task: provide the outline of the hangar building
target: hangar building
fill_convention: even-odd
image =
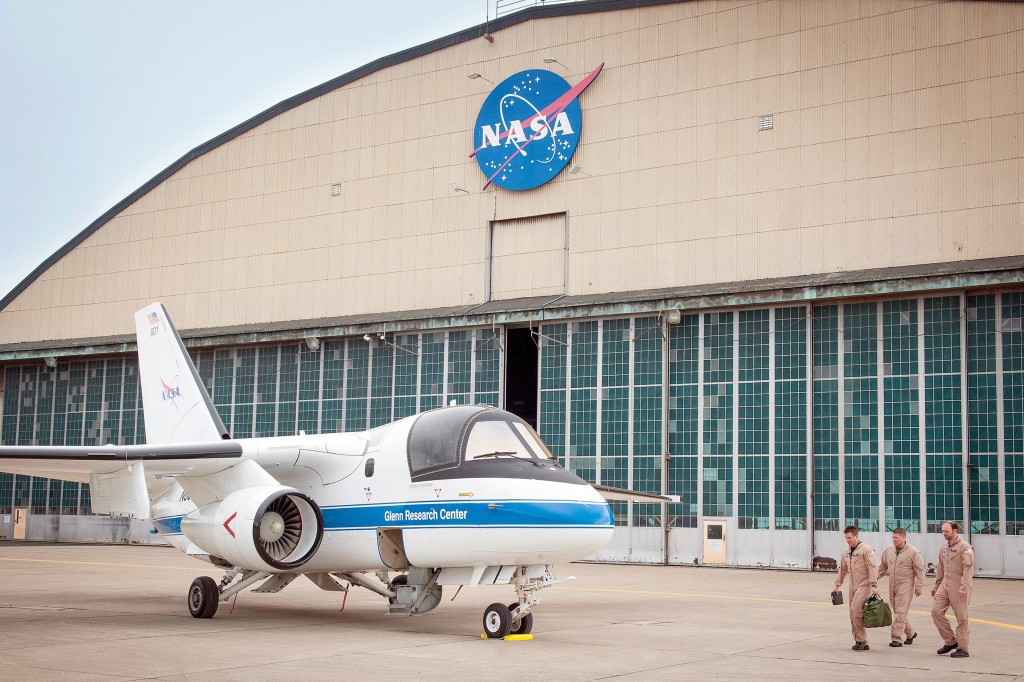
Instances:
[[[286,100],[191,151],[87,227],[0,301],[3,444],[127,444],[144,440],[131,315],[150,301],[163,300],[180,330],[225,422],[236,437],[362,429],[451,402],[497,404],[530,420],[565,466],[597,484],[682,496],[674,504],[615,503],[616,537],[598,560],[811,568],[816,556],[838,556],[843,526],[856,523],[869,543],[884,547],[896,525],[930,558],[939,550],[941,521],[958,519],[977,550],[979,574],[1024,577],[1024,157],[1024,6],[1016,3],[894,0],[873,2],[595,0],[533,7],[376,61]],[[11,536],[14,510],[27,509],[29,539],[140,540],[148,529],[90,515],[89,485],[0,475],[0,536]],[[529,164],[550,176],[529,190],[505,185]],[[566,84],[568,105],[531,88],[531,80]],[[506,118],[504,105],[543,113]]]

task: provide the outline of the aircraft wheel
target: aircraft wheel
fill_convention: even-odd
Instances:
[[[398,586],[407,585],[408,583],[408,576],[404,574],[394,577],[389,583],[389,588],[392,590],[397,592]],[[394,605],[397,601],[397,596],[389,599],[389,603]]]
[[[533,614],[529,613],[518,621],[518,623],[512,622],[510,624],[510,634],[528,634],[532,632],[533,620]],[[519,606],[518,602],[508,605],[510,612]]]
[[[511,623],[511,616],[508,607],[499,603],[494,603],[486,608],[483,618],[483,625],[485,633],[488,638],[494,638],[498,639],[503,638],[510,633]]]
[[[215,580],[207,576],[200,576],[193,581],[188,592],[188,606],[190,614],[195,618],[213,618],[219,606],[219,590]]]

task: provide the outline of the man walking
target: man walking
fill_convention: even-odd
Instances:
[[[960,658],[969,657],[969,635],[970,631],[968,611],[974,572],[974,552],[972,547],[958,535],[959,525],[955,522],[945,522],[941,527],[943,535],[947,542],[940,550],[935,585],[931,591],[934,601],[931,613],[933,620],[944,643],[936,652],[941,655],[953,651],[951,658]],[[955,635],[946,615],[948,607],[952,607],[957,623]]]
[[[849,549],[843,554],[839,574],[835,583],[835,590],[839,591],[848,573],[850,577],[849,605],[852,631],[855,642],[852,648],[855,652],[870,650],[866,640],[866,630],[864,624],[864,606],[867,599],[874,594],[878,594],[877,581],[877,569],[874,550],[866,544],[860,542],[858,528],[852,525],[844,528],[844,536]]]
[[[879,578],[889,572],[889,593],[893,616],[890,647],[899,647],[912,644],[918,635],[908,620],[909,610],[913,597],[921,595],[925,576],[923,559],[919,551],[907,543],[905,528],[897,527],[892,532],[892,545],[883,552],[878,572]]]

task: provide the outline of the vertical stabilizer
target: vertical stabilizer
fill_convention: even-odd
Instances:
[[[154,444],[210,441],[228,438],[228,433],[213,404],[174,326],[162,303],[153,303],[135,314],[141,385],[142,391],[147,443]]]

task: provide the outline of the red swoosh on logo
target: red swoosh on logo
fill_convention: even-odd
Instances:
[[[235,534],[229,526],[229,523],[237,516],[237,512],[236,512],[229,516],[223,524],[223,526],[232,537],[236,537]]]
[[[604,63],[601,63],[595,70],[564,94],[542,110],[539,114],[531,117],[524,123],[524,127],[529,126],[534,121],[541,116],[547,119],[560,113],[592,83],[603,69]],[[487,183],[483,186],[482,191],[486,189],[505,166],[521,152],[523,147],[525,147],[539,135],[540,131],[537,131],[503,163],[488,179]],[[473,151],[469,156],[471,158],[485,147],[481,146]],[[507,137],[510,131],[505,131],[499,135],[499,140]]]

